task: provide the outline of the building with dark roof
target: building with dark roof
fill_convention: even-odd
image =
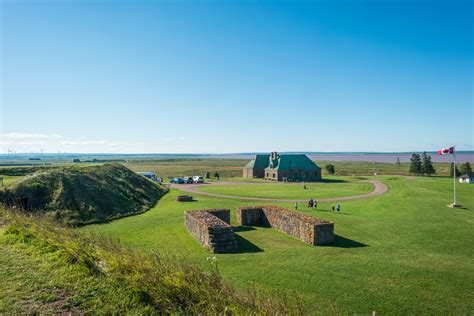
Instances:
[[[243,177],[250,178],[263,178],[268,180],[281,181],[314,181],[321,180],[321,168],[314,163],[310,158],[303,154],[278,154],[276,151],[268,155],[257,155],[243,167]]]
[[[246,178],[264,178],[265,173],[264,172],[265,168],[267,168],[269,164],[270,156],[269,154],[258,154],[244,166],[243,171],[243,177]]]

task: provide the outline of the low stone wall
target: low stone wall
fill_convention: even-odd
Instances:
[[[185,211],[185,227],[191,234],[194,237],[205,247],[216,253],[234,252],[238,247],[233,230],[232,226],[229,225],[230,221],[230,210],[226,209],[210,209],[212,210],[207,210]]]
[[[181,202],[191,202],[193,201],[193,197],[192,196],[184,195],[179,195],[178,197],[177,195],[176,201]]]
[[[268,226],[268,222],[266,220],[265,216],[264,216],[262,207],[242,207],[237,209],[237,221],[240,225],[249,226]]]
[[[215,216],[220,219],[226,223],[230,225],[230,210],[228,209],[206,209],[205,211]]]
[[[283,208],[275,206],[258,206],[254,207],[242,207],[237,209],[237,219],[240,224],[249,226],[258,225],[270,226],[297,238],[312,245],[318,245],[329,244],[334,241],[334,224],[328,221],[308,216]]]

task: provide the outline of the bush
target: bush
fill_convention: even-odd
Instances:
[[[325,166],[325,168],[328,174],[333,175],[334,175],[335,171],[335,169],[334,165],[330,164],[329,164]]]

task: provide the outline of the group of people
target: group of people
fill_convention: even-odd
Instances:
[[[307,204],[308,208],[312,208],[317,209],[317,205],[318,203],[315,199],[311,198],[308,202]]]
[[[307,206],[308,208],[317,209],[318,202],[314,199],[312,198],[308,201]],[[341,207],[339,203],[335,204],[337,205],[331,207],[333,212],[340,213],[341,209]],[[298,204],[296,201],[294,206],[295,210],[298,210]]]

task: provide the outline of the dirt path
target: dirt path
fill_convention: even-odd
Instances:
[[[203,184],[172,184],[171,187],[183,191],[190,193],[202,195],[219,198],[234,199],[249,201],[279,202],[307,202],[308,199],[299,200],[287,199],[260,198],[254,197],[248,197],[225,195],[210,193],[198,190],[198,188]],[[333,202],[355,200],[378,196],[383,194],[388,191],[388,187],[383,183],[377,180],[371,180],[367,181],[374,185],[374,190],[368,193],[358,195],[342,197],[332,198],[324,198],[318,199],[318,203],[325,202]],[[223,181],[221,182],[215,182],[204,184],[207,186],[217,186],[242,184],[249,185],[258,185],[262,183],[242,182],[235,182]]]

